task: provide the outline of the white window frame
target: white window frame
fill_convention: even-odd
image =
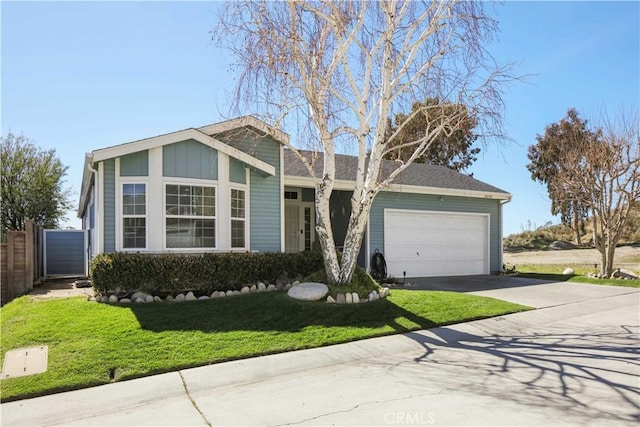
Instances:
[[[230,185],[229,196],[229,234],[230,238],[229,245],[229,249],[233,251],[246,250],[249,246],[249,194],[247,186],[248,185],[234,184]],[[237,218],[232,215],[232,190],[242,191],[244,194],[244,218]],[[242,220],[244,223],[244,246],[240,247],[233,247],[232,228],[232,222],[235,220]]]
[[[149,219],[148,215],[149,209],[149,199],[148,195],[150,186],[147,180],[142,180],[138,177],[128,177],[126,178],[120,177],[116,189],[117,189],[116,200],[117,214],[116,216],[118,223],[116,227],[117,231],[116,239],[116,249],[125,252],[138,252],[148,250],[149,242]],[[125,215],[124,210],[123,195],[124,197],[123,185],[134,185],[139,184],[145,186],[145,215]],[[145,218],[145,246],[142,248],[129,248],[124,246],[124,218]]]
[[[162,194],[163,194],[161,207],[162,211],[162,237],[163,251],[168,252],[201,253],[207,251],[216,251],[219,247],[220,224],[219,217],[220,194],[218,181],[195,179],[167,177],[162,181]],[[214,216],[176,215],[167,215],[166,210],[166,206],[167,186],[170,185],[207,187],[214,188],[215,201],[214,212]],[[215,226],[214,247],[203,247],[185,248],[167,247],[167,231],[166,224],[168,218],[203,219],[213,219]]]

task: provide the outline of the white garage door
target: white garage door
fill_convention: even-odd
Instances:
[[[388,274],[400,279],[406,271],[406,277],[421,277],[489,274],[488,230],[489,216],[485,214],[466,214],[447,212],[432,212],[408,210],[384,209],[384,254],[387,264]]]

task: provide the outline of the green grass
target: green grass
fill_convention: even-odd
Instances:
[[[0,309],[2,354],[3,360],[7,350],[28,346],[49,345],[48,371],[40,375],[0,380],[1,398],[6,401],[103,384],[110,382],[109,369],[115,370],[115,381],[237,359],[328,345],[522,311],[528,307],[489,298],[446,292],[421,292],[394,290],[388,299],[357,305],[339,305],[295,301],[280,293],[253,294],[231,298],[169,304],[145,304],[124,306],[90,303],[81,298],[49,300],[34,300],[27,296],[17,299]]]
[[[640,288],[640,280],[599,279],[586,277],[585,275],[590,272],[594,272],[593,266],[590,268],[585,265],[570,265],[574,270],[575,275],[563,275],[562,272],[565,268],[565,265],[543,264],[533,264],[529,265],[517,265],[518,276],[521,277],[545,280],[562,281],[581,283],[604,285],[625,287]]]

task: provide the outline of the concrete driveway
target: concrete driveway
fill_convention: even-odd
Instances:
[[[294,352],[208,366],[82,390],[15,402],[2,404],[2,425],[333,425],[623,425],[636,426],[640,418],[639,306],[640,289],[564,283],[538,283],[472,291],[517,301],[530,301],[543,308],[523,313],[401,335],[390,336],[317,349]]]

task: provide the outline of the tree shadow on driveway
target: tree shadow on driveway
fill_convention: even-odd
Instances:
[[[604,327],[579,333],[566,333],[567,328],[547,329],[541,333],[506,336],[493,335],[484,336],[465,331],[471,329],[465,326],[462,330],[446,327],[405,334],[424,348],[424,353],[414,360],[421,366],[430,365],[445,373],[438,385],[464,393],[473,393],[523,405],[537,407],[543,412],[551,409],[562,414],[572,424],[577,418],[583,421],[637,423],[640,419],[640,372],[638,326],[623,325],[614,329]]]

